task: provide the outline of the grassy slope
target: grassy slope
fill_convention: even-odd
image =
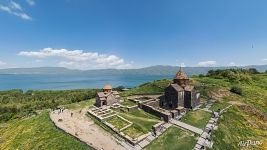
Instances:
[[[232,102],[234,102],[234,106],[228,110],[228,112],[224,114],[223,118],[219,122],[219,128],[212,137],[215,143],[213,149],[217,150],[224,149],[240,149],[237,144],[241,141],[253,140],[261,140],[264,144],[260,146],[256,147],[251,147],[249,148],[262,149],[263,147],[267,148],[267,124],[263,119],[259,117],[259,114],[266,114],[267,110],[267,100],[266,102],[267,94],[267,74],[253,75],[253,83],[239,83],[242,88],[244,92],[244,96],[239,96],[234,94],[224,97],[221,101],[216,103],[212,108],[213,110],[221,109],[228,105]],[[207,85],[206,89],[201,91],[214,91],[221,88],[226,89],[230,89],[231,83],[226,80],[218,79],[214,79],[205,77],[203,78],[194,78],[198,81]],[[244,109],[242,105],[248,106],[250,109]]]
[[[176,127],[170,127],[169,129],[154,141],[147,146],[146,149],[147,150],[192,150],[195,145],[196,141],[196,139],[193,135],[193,134],[187,131],[180,129]]]
[[[136,95],[143,94],[153,94],[153,93],[157,94],[162,93],[164,92],[164,88],[168,86],[167,85],[172,81],[164,79],[166,80],[153,81],[155,82],[147,83],[143,84],[139,86],[128,91],[126,91],[122,93],[119,94],[122,96]]]
[[[201,110],[196,110],[198,111],[191,111],[183,117],[181,121],[197,127],[203,129],[204,129],[209,120],[211,116],[211,113],[206,112]]]
[[[25,149],[25,150],[36,149],[44,150],[48,149],[52,150],[65,149],[72,149],[83,150],[90,149],[86,145],[78,141],[74,138],[68,134],[64,133],[56,128],[49,118],[48,112],[44,112],[37,116],[28,119],[14,120],[7,123],[7,128],[0,128],[0,136],[3,143],[0,143],[0,149],[16,149],[20,150]]]
[[[137,105],[137,103],[130,101],[126,99],[127,100],[122,101],[124,102],[119,103],[124,106],[131,107]]]
[[[93,106],[91,105],[95,104],[95,98],[90,99],[88,100],[75,103],[74,103],[63,105],[61,105],[67,109],[80,109],[84,108],[88,106]]]
[[[252,79],[253,79],[251,83],[239,83],[244,91],[244,95],[240,96],[233,94],[228,95],[222,98],[222,100],[215,103],[215,105],[210,109],[215,110],[222,109],[234,102],[234,106],[230,108],[228,112],[224,114],[224,118],[220,120],[219,124],[219,129],[213,134],[212,138],[215,143],[213,149],[217,150],[224,149],[240,149],[237,144],[241,141],[252,140],[261,140],[264,144],[260,146],[253,148],[258,149],[262,149],[267,147],[267,123],[257,114],[262,114],[267,113],[267,74],[259,74],[257,75],[252,75]],[[228,91],[232,85],[237,84],[228,81],[227,79],[217,79],[206,77],[201,78],[197,77],[193,79],[195,83],[201,83],[206,85],[200,89],[202,96],[206,98],[210,98],[220,90],[222,89]],[[154,85],[160,84],[165,87],[170,81],[166,80],[158,83],[154,82],[150,84],[146,84],[141,87],[128,91],[126,95],[136,94],[140,92],[148,91],[151,93],[156,86]],[[243,104],[255,111],[249,111],[243,108],[240,104]],[[164,88],[156,88],[155,92],[163,91]],[[203,124],[199,122],[199,127],[203,127]],[[171,148],[173,143],[167,145],[169,145],[168,149]],[[159,146],[159,147],[163,144],[159,143],[155,147]]]

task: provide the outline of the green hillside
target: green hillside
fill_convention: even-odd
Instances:
[[[89,150],[88,146],[80,142],[71,136],[57,129],[49,118],[48,112],[43,112],[35,117],[25,119],[13,120],[5,124],[1,124],[0,133],[0,150],[30,150],[34,149],[43,150],[61,150],[65,149],[82,150]]]
[[[223,108],[230,104],[233,104],[233,107],[228,110],[223,116],[223,117],[219,122],[219,129],[213,134],[212,138],[215,143],[213,149],[217,150],[226,149],[240,149],[237,144],[241,141],[245,141],[249,140],[256,141],[260,141],[264,144],[257,147],[251,147],[249,148],[261,149],[266,148],[267,140],[267,120],[266,116],[267,112],[267,74],[255,74],[244,71],[227,70],[225,71],[219,71],[219,73],[210,74],[206,77],[197,77],[193,79],[203,85],[200,89],[205,96],[214,98],[218,100],[213,107],[214,110]],[[242,93],[235,94],[230,92],[233,87],[237,87],[241,89]]]
[[[240,141],[245,141],[250,140],[263,142],[263,144],[255,147],[248,147],[251,149],[266,149],[267,145],[267,122],[266,118],[267,110],[267,74],[261,74],[245,70],[230,70],[224,70],[210,71],[207,76],[193,76],[192,82],[202,94],[202,103],[206,103],[208,99],[215,99],[217,100],[211,108],[213,110],[221,109],[231,104],[233,105],[223,116],[219,121],[218,125],[219,127],[212,136],[214,143],[213,150],[229,149],[233,150],[242,148],[237,146]],[[55,128],[49,119],[46,111],[40,111],[43,113],[31,115],[31,117],[23,116],[24,113],[14,113],[12,117],[4,121],[0,125],[0,149],[88,149],[88,147],[66,134]],[[146,83],[136,88],[121,93],[122,96],[141,94],[158,94],[163,92],[165,87],[172,81],[168,80],[161,80],[159,81],[154,81],[150,83]],[[71,108],[77,108],[92,104],[91,100],[84,101],[84,99],[90,99],[92,94],[96,92],[95,90],[88,96],[89,91],[76,91],[71,94],[73,99],[82,92],[85,96],[78,104],[75,100],[71,105],[71,97],[67,95],[68,91],[57,91],[58,93],[62,92],[60,99],[56,105],[65,105]],[[169,130],[160,138],[147,147],[147,149],[152,149],[156,147],[159,149],[175,149],[173,144],[169,143],[170,148],[167,144],[161,145],[169,142],[163,140],[175,136]],[[13,93],[13,98],[9,101],[0,101],[1,105],[0,110],[5,107],[18,105],[19,106],[27,105],[29,101],[20,99],[21,94],[17,95]],[[184,119],[190,123],[202,126],[197,120],[189,120],[200,114],[188,116]],[[50,104],[49,99],[39,102],[36,97],[33,102],[37,103]],[[30,104],[31,111],[38,112],[36,108],[41,109]],[[4,97],[9,92],[0,92],[0,97]],[[54,97],[49,94],[54,92],[46,92],[46,97]],[[24,97],[34,97],[33,93]],[[27,112],[27,107],[19,107]],[[42,109],[50,108],[48,105]],[[5,115],[10,115],[7,111]],[[63,100],[65,96],[66,101]],[[51,107],[55,107],[53,104]],[[193,139],[189,141],[195,141]]]

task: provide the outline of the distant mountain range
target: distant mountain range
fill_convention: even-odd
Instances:
[[[91,70],[74,70],[61,67],[49,67],[29,68],[16,68],[4,69],[0,69],[0,74],[82,74],[80,73],[85,74],[92,75],[90,74],[98,75],[96,74],[109,75],[116,75],[127,74],[148,75],[173,75],[179,70],[179,66],[163,66],[159,65],[157,66],[153,66],[144,68],[136,69],[111,69]],[[263,72],[267,70],[267,65],[250,65],[252,66],[232,67],[184,67],[183,70],[189,75],[206,74],[209,70],[214,69],[238,68],[256,68],[258,71]]]

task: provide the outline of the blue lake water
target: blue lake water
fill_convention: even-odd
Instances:
[[[72,89],[95,88],[102,88],[104,84],[112,84],[114,88],[121,85],[129,88],[134,87],[144,83],[160,79],[170,78],[173,76],[151,75],[85,75],[81,74],[77,75],[46,75],[38,74],[26,75],[16,74],[12,75],[0,74],[0,90],[21,89],[25,91],[30,89],[37,90],[53,90]]]

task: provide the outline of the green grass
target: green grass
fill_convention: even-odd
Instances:
[[[122,117],[134,123],[133,124],[133,125],[123,130],[123,133],[133,138],[136,138],[151,131],[153,125],[158,124],[156,123],[160,122],[159,118],[150,114],[147,113],[142,110],[136,109],[138,110],[136,110],[129,112],[124,112],[117,110],[113,110],[115,111]],[[124,127],[129,124],[125,121],[117,117],[107,118],[108,123],[109,123],[113,125],[118,129],[120,129]]]
[[[54,125],[49,118],[48,112],[44,112],[37,116],[27,119],[13,120],[7,123],[7,128],[0,128],[0,136],[3,143],[0,143],[0,149],[21,150],[28,150],[32,149],[45,150],[49,149],[50,150],[59,150],[68,149],[81,150],[85,150],[90,149],[86,145],[78,141],[73,137],[57,129]]]
[[[241,148],[237,146],[240,141],[245,141],[249,140],[256,141],[265,141],[264,143],[266,144],[267,135],[267,131],[263,131],[259,128],[257,129],[253,127],[249,124],[247,119],[252,119],[256,121],[254,117],[243,116],[242,111],[238,107],[234,106],[235,107],[231,109],[226,113],[224,114],[224,118],[220,120],[219,125],[219,129],[215,131],[215,132],[212,136],[212,138],[214,142],[214,146],[212,149],[216,150],[227,149],[231,149],[236,150],[234,149],[239,149]],[[256,146],[258,147],[251,147],[248,149],[261,149],[261,147]],[[264,125],[262,124],[263,126],[260,128],[264,128]]]
[[[153,116],[147,113],[142,110],[134,110],[134,111],[127,113],[119,113],[119,115],[132,122],[133,122],[134,127],[144,134],[149,132],[150,131],[151,131],[153,125],[157,124],[160,120]]]
[[[128,106],[129,107],[137,105],[136,103],[129,100],[124,100],[124,102],[119,103],[124,106]]]
[[[164,133],[159,137],[150,143],[145,149],[148,150],[192,150],[196,143],[196,139],[191,132],[180,129],[176,127],[172,126]]]
[[[128,113],[128,114],[132,115],[136,117],[143,117],[149,119],[157,119],[155,120],[161,119],[159,117],[155,116],[144,111],[140,109],[138,109],[133,111],[132,111]]]
[[[124,133],[130,137],[134,139],[135,138],[137,138],[142,135],[146,133],[142,132],[143,131],[139,129],[139,127],[134,124],[133,125],[129,127],[124,130],[123,129],[123,133]]]
[[[89,107],[93,105],[94,103],[95,105],[95,98],[94,98],[87,100],[76,103],[67,104],[65,105],[61,105],[68,109],[81,109],[86,107],[89,106]]]
[[[122,119],[117,116],[113,116],[113,117],[107,119],[106,121],[114,126],[118,129],[120,129],[128,125],[129,125],[129,123]]]
[[[258,74],[256,75],[252,75],[252,81],[248,83],[244,82],[239,82],[240,87],[243,89],[243,95],[239,96],[234,94],[224,97],[221,101],[216,103],[212,108],[214,110],[229,105],[228,102],[233,101],[238,103],[228,110],[228,112],[223,115],[223,119],[220,119],[218,125],[219,128],[215,132],[212,137],[212,139],[214,142],[214,146],[212,149],[216,150],[227,149],[241,149],[238,146],[238,142],[242,141],[251,140],[261,140],[264,144],[259,147],[249,147],[249,149],[264,149],[263,146],[267,147],[267,121],[259,117],[261,115],[267,113],[267,74]],[[211,85],[215,83],[216,87],[230,89],[230,87],[237,83],[232,83],[222,79],[214,79],[206,77],[204,78],[197,78],[196,80],[203,83]],[[245,110],[239,104],[251,106],[252,112]]]
[[[223,109],[230,105],[230,104],[224,101],[217,101],[211,106],[210,110],[214,111],[218,111],[218,109],[222,110]]]
[[[155,81],[150,83],[145,83],[137,87],[124,92],[121,92],[120,95],[124,97],[127,96],[134,95],[151,94],[156,94],[163,93],[165,88],[166,88],[171,81],[166,79],[164,80]]]
[[[202,129],[205,128],[205,127],[212,115],[211,113],[206,112],[202,110],[198,110],[196,111],[191,111],[187,113],[184,117],[182,117],[181,121],[185,123],[189,124]]]

